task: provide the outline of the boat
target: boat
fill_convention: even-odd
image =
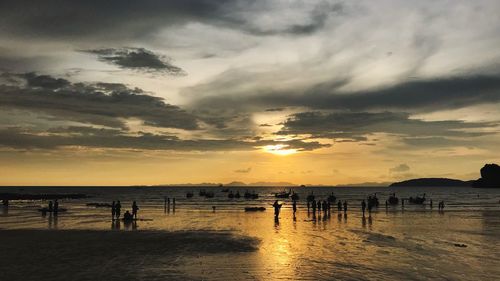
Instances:
[[[293,192],[291,196],[291,199],[296,201],[299,200],[299,195],[297,193]]]
[[[337,198],[336,197],[333,193],[333,191],[328,197],[328,202],[332,203],[336,202]]]
[[[253,212],[264,211],[267,209],[264,207],[245,207],[245,212]]]
[[[186,198],[192,198],[194,196],[193,192],[187,192],[186,194]]]
[[[291,190],[288,191],[288,193],[285,189],[284,191],[276,193],[275,192],[275,197],[278,198],[289,198],[290,194],[291,194]]]
[[[111,208],[112,206],[112,204],[108,203],[87,203],[86,206],[98,208]]]
[[[398,205],[399,201],[400,200],[396,197],[395,193],[394,193],[390,195],[387,201],[389,203],[387,204],[394,205]]]
[[[423,204],[425,202],[426,198],[425,199],[426,194],[424,193],[422,197],[419,196],[415,197],[411,197],[407,200],[411,203],[416,204]]]
[[[246,191],[244,195],[244,198],[249,199],[256,199],[260,196],[258,194],[254,192],[250,193],[251,192]]]
[[[43,208],[39,208],[38,211],[44,213],[54,213],[54,210],[50,210],[49,212],[49,208],[45,207]],[[68,210],[64,208],[58,208],[58,213],[65,212]]]

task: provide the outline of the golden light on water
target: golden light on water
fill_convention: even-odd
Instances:
[[[297,150],[295,149],[287,149],[288,145],[280,144],[276,144],[278,145],[268,145],[263,147],[263,149],[265,152],[272,153],[272,154],[284,156],[293,154],[297,153]]]

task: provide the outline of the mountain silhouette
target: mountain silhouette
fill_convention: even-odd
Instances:
[[[487,164],[480,170],[481,176],[481,178],[480,178],[473,183],[474,188],[475,187],[482,188],[500,188],[500,166],[496,164]]]

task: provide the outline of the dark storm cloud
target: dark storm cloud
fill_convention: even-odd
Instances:
[[[1,33],[20,37],[43,38],[70,38],[78,40],[85,38],[98,38],[102,40],[113,40],[145,37],[166,27],[173,27],[185,24],[189,22],[200,22],[228,28],[238,29],[256,35],[293,34],[310,34],[320,29],[324,26],[329,14],[342,11],[342,4],[319,4],[310,12],[309,19],[304,22],[296,22],[292,21],[287,25],[275,29],[270,25],[265,28],[253,23],[251,18],[246,18],[241,16],[262,12],[269,8],[265,4],[255,1],[221,0],[217,1],[205,0],[177,0],[161,1],[157,0],[129,1],[110,0],[106,1],[89,0],[63,1],[50,0],[46,1],[8,0],[0,2],[0,19]]]
[[[123,84],[103,83],[90,84],[80,83],[71,83],[64,79],[56,78],[46,75],[40,75],[32,73],[24,74],[3,74],[4,80],[11,81],[0,85],[0,106],[9,109],[21,109],[48,114],[59,120],[67,120],[113,127],[125,127],[122,119],[135,118],[142,120],[144,124],[159,127],[193,130],[198,129],[197,118],[176,106],[165,103],[162,98],[151,96],[137,88],[132,89]],[[12,83],[14,79],[18,83]]]
[[[123,48],[119,49],[113,48],[109,48],[105,49],[95,49],[82,51],[96,55],[97,55],[98,59],[104,62],[116,65],[122,68],[145,71],[149,71],[162,72],[175,75],[184,74],[184,71],[180,68],[170,63],[168,58],[143,48]]]
[[[146,36],[168,25],[182,24],[191,20],[216,19],[216,15],[223,14],[224,6],[234,1],[183,0],[159,1],[155,0],[135,1],[121,1],[117,0],[103,1],[88,0],[64,1],[51,0],[47,1],[7,0],[0,2],[0,23],[2,27],[2,32],[19,36],[35,37],[64,38],[99,37],[104,39],[129,38]]]
[[[261,90],[230,96],[232,84],[227,83],[229,78],[225,78],[185,90],[184,94],[194,96],[193,92],[210,93],[210,96],[201,97],[194,102],[194,106],[217,108],[239,108],[286,107],[294,106],[299,107],[308,107],[314,109],[349,110],[356,111],[379,110],[399,110],[411,112],[417,112],[459,108],[480,104],[500,102],[500,76],[490,76],[478,75],[417,80],[413,81],[404,81],[393,86],[365,91],[351,92],[342,91],[341,87],[347,84],[350,79],[342,79],[318,84],[302,89],[292,89],[284,91]],[[235,81],[249,81],[252,77],[240,77]],[[227,94],[220,96],[215,95],[216,91],[222,91]]]
[[[301,140],[284,141],[227,139],[202,139],[184,140],[172,135],[163,135],[147,133],[141,133],[133,135],[127,133],[121,130],[113,129],[100,129],[89,127],[73,127],[55,128],[43,133],[21,128],[10,128],[0,129],[0,146],[18,149],[56,149],[71,146],[76,146],[94,148],[127,149],[150,150],[198,151],[246,151],[259,149],[259,147],[269,145],[284,145],[291,149],[296,149],[300,151],[307,151],[330,146],[330,145],[317,142],[305,142]]]
[[[470,137],[486,135],[491,133],[481,132],[473,132],[469,130],[473,129],[489,127],[493,128],[499,124],[493,123],[469,123],[461,121],[427,121],[416,119],[410,119],[409,114],[405,113],[383,112],[376,113],[364,112],[336,112],[332,113],[310,112],[304,112],[291,115],[284,123],[283,128],[277,133],[284,135],[292,134],[296,135],[305,134],[309,134],[314,137],[346,139],[356,141],[361,141],[365,140],[366,135],[377,133],[383,133],[413,137]]]

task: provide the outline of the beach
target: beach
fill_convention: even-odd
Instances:
[[[259,194],[259,200],[227,200],[227,195],[214,187],[215,198],[185,198],[185,192],[199,189],[182,187],[177,189],[159,188],[85,189],[77,191],[89,194],[89,198],[61,200],[61,206],[69,210],[56,216],[48,215],[43,218],[36,208],[47,203],[43,201],[11,202],[8,211],[0,214],[0,271],[6,280],[259,280],[420,280],[436,279],[457,280],[492,280],[500,275],[500,220],[499,191],[465,188],[424,189],[428,197],[434,199],[434,208],[427,205],[381,206],[363,218],[359,202],[364,196],[376,192],[383,201],[393,191],[386,188],[335,188],[295,189],[301,196],[297,213],[293,215],[290,199],[282,199],[283,207],[278,220],[274,219],[271,204],[275,199],[273,195],[279,188],[254,188]],[[319,198],[324,198],[333,191],[340,200],[348,199],[349,207],[347,215],[333,208],[329,214],[321,212],[314,216],[307,209],[304,196],[312,191]],[[136,200],[140,208],[138,221],[131,224],[111,220],[109,209],[85,206],[90,202],[108,202],[110,197],[122,200],[123,210],[130,209],[131,200]],[[164,209],[164,196],[177,197],[175,212],[172,203],[168,210]],[[267,209],[262,212],[245,212],[243,206],[262,206]],[[399,189],[398,196],[420,193],[422,189]],[[442,212],[437,209],[437,200],[445,200],[446,207]],[[33,192],[29,189],[22,192]]]

